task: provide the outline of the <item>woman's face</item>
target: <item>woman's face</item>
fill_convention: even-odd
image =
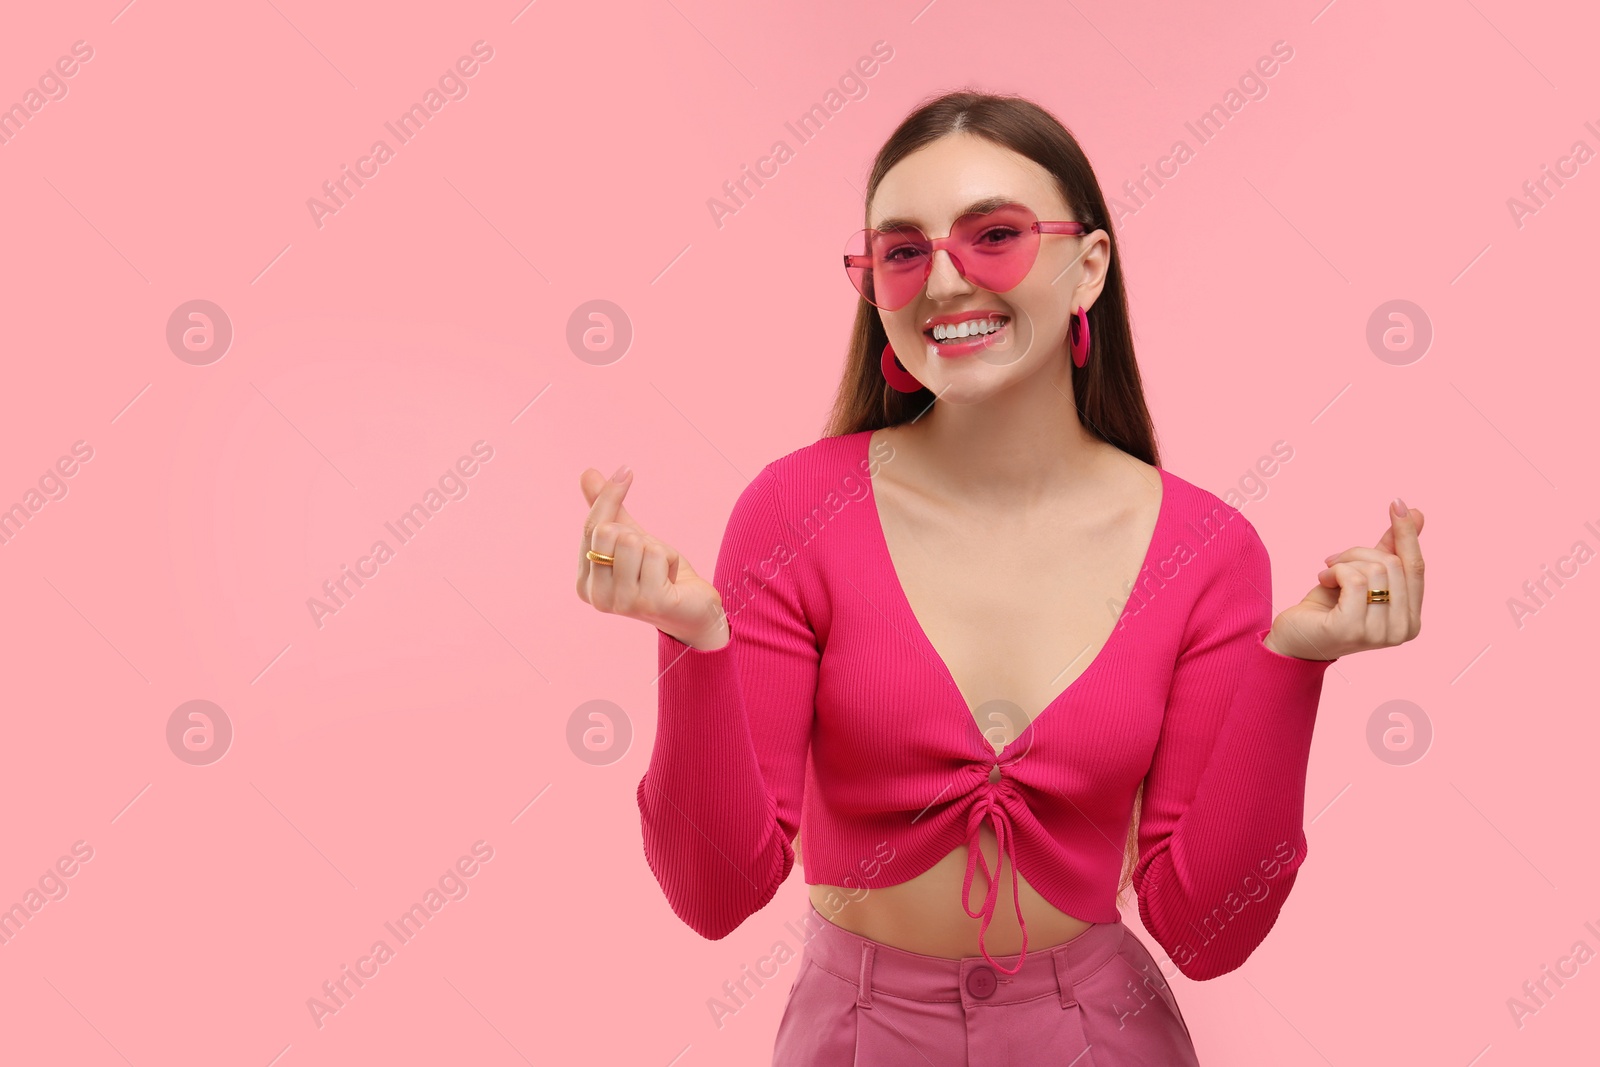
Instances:
[[[962,277],[943,248],[933,254],[931,273],[924,287],[906,306],[894,311],[878,310],[887,335],[902,365],[943,401],[975,403],[1050,366],[1065,378],[1068,374],[1068,320],[1080,305],[1087,311],[1101,292],[1109,262],[1109,237],[1098,229],[1085,236],[1042,234],[1035,263],[1022,282],[1004,293],[989,292]],[[878,229],[886,219],[912,223],[931,239],[948,235],[954,222],[977,202],[999,196],[1027,206],[1042,222],[1075,220],[1050,173],[1034,161],[974,134],[957,133],[942,138],[902,159],[882,178],[871,205],[867,225]],[[975,338],[963,339],[968,352],[936,342],[933,327],[949,317],[966,318],[978,311],[1004,322],[986,346],[971,351]]]

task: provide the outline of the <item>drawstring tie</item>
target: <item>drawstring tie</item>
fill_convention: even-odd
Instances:
[[[1020,894],[1011,821],[1006,811],[995,801],[995,794],[992,789],[985,792],[981,800],[968,810],[968,861],[962,896],[963,909],[972,918],[982,918],[979,937],[980,951],[989,964],[1006,974],[1015,974],[1022,969],[1026,954],[1027,934],[1020,907]],[[985,818],[991,819],[999,847],[997,862],[1003,868],[1006,857],[1010,856],[1015,913],[1022,932],[1022,948],[1016,968],[1009,970],[1002,967],[990,957],[984,944],[984,934],[992,921],[998,897],[998,870],[991,873],[981,847],[981,826]],[[982,865],[988,884],[988,892],[978,912],[973,913],[967,905],[977,863]]]

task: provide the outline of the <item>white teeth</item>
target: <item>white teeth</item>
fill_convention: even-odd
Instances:
[[[936,341],[953,341],[972,336],[984,335],[994,332],[1002,327],[1006,320],[1000,316],[983,319],[967,320],[955,325],[939,324],[932,328],[932,335]]]

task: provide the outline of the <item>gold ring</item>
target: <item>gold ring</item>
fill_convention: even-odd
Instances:
[[[603,565],[610,566],[614,565],[614,557],[609,555],[602,554],[591,549],[586,551],[586,558],[591,562]]]
[[[1367,604],[1390,603],[1390,591],[1387,589],[1369,589],[1367,593]]]

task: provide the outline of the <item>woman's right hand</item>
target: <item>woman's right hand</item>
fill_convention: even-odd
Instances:
[[[577,596],[600,612],[622,615],[647,622],[680,641],[704,652],[724,647],[730,636],[720,594],[673,548],[647,533],[621,505],[634,473],[623,467],[610,481],[592,467],[580,474],[580,486],[590,506],[580,545]],[[590,561],[585,554],[589,550],[615,557],[612,566]]]

